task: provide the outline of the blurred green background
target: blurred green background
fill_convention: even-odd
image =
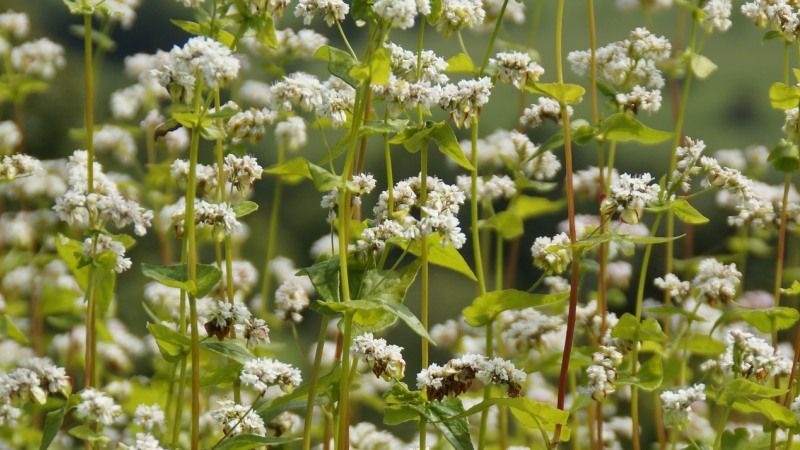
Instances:
[[[702,37],[702,52],[720,67],[708,79],[694,83],[685,126],[686,135],[706,140],[710,151],[726,148],[742,148],[755,143],[773,146],[779,138],[783,115],[770,108],[767,91],[771,83],[781,80],[783,46],[776,41],[762,42],[763,33],[739,13],[737,5],[733,14],[734,26],[726,33]],[[69,138],[67,130],[83,126],[82,42],[68,30],[78,22],[58,0],[1,0],[0,10],[13,9],[26,12],[32,17],[32,37],[47,36],[68,48],[68,68],[54,81],[51,90],[30,99],[25,114],[29,152],[43,158],[65,157],[82,144]],[[116,30],[113,35],[118,47],[103,58],[97,98],[98,124],[109,119],[108,96],[113,90],[133,83],[123,75],[123,57],[138,52],[152,52],[185,42],[188,36],[169,22],[170,18],[190,18],[190,12],[174,0],[144,0],[132,31]],[[309,245],[328,230],[324,211],[318,206],[320,195],[308,184],[288,188],[282,214],[278,254],[292,257],[300,266],[310,264]],[[598,45],[625,38],[630,30],[643,25],[675,42],[677,13],[686,14],[678,7],[646,17],[641,11],[619,12],[611,0],[597,1]],[[551,0],[542,3],[525,1],[528,18],[540,7],[538,27],[506,25],[499,38],[518,44],[531,44],[539,52],[547,81],[555,80],[554,27],[556,2]],[[472,300],[475,288],[466,278],[433,268],[431,324],[455,317],[455,313]],[[656,146],[621,145],[617,158],[619,171],[663,173],[668,161],[669,143]],[[260,269],[262,265],[272,181],[266,178],[256,184],[255,199],[262,208],[247,220],[253,232],[243,254]],[[517,93],[507,86],[499,86],[481,117],[481,135],[486,135],[497,128],[513,129],[517,118]],[[140,306],[143,280],[138,270],[131,270],[120,276],[118,292],[120,316],[136,330],[144,330],[145,316]],[[567,51],[588,48],[587,16],[583,0],[568,1],[565,29],[565,56]],[[526,287],[539,276],[531,266],[528,248],[536,236],[553,234],[560,215],[529,223],[522,244],[519,287]],[[712,213],[712,224],[697,229],[697,252],[721,252],[722,235],[729,233],[723,213]],[[418,371],[418,340],[402,327],[394,329],[389,339],[406,347],[409,375]],[[446,57],[458,54],[458,41],[427,32],[425,46]],[[418,172],[418,156],[395,149],[396,180]],[[157,262],[156,240],[148,235],[133,252],[134,263]],[[672,129],[669,95],[665,90],[663,111],[641,120],[657,129]],[[265,166],[272,164],[276,155],[270,134],[251,150]],[[484,53],[489,34],[465,33],[466,44],[475,59]],[[383,185],[383,160],[376,141],[368,154],[368,167]],[[457,172],[434,152],[431,171],[452,182]],[[595,163],[596,154],[594,145],[576,148],[576,169]],[[318,330],[317,319],[311,313],[299,330],[308,345]],[[325,152],[317,134],[312,134],[303,155],[313,160]],[[345,30],[358,50],[366,32],[349,22]],[[393,32],[393,41],[413,47],[415,32]],[[532,133],[535,142],[542,142],[556,129],[547,126]],[[748,288],[770,288],[769,277],[753,277]],[[289,11],[279,22],[279,27],[301,26]],[[322,74],[325,65],[312,61],[302,69]],[[334,46],[339,44],[337,36],[318,22],[317,30],[329,36]],[[406,302],[416,312],[419,298],[415,287]],[[755,261],[752,268],[770,274],[772,264]],[[708,212],[714,196],[703,197],[697,205]],[[576,117],[588,118],[587,100],[576,110]],[[651,274],[660,274],[662,258],[657,252]],[[271,81],[272,75],[250,72],[249,78]],[[567,81],[588,84],[570,73],[566,63]],[[579,205],[583,212],[592,213],[594,205]],[[432,359],[438,361],[445,355],[434,352]],[[375,194],[364,203],[370,209]],[[11,111],[5,110],[2,118],[10,118]],[[561,189],[548,195],[560,197]]]

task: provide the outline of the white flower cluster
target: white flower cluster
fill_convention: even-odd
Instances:
[[[55,77],[56,73],[64,67],[66,63],[63,47],[46,38],[42,38],[37,40],[26,42],[16,47],[11,50],[11,63],[15,70],[27,75],[41,78],[47,80],[51,80]]]
[[[301,117],[294,116],[288,118],[285,120],[278,123],[275,128],[275,133],[276,141],[281,145],[285,145],[286,149],[290,151],[295,151],[304,146],[307,142],[307,130],[305,122]]]
[[[456,125],[460,127],[471,122],[479,116],[481,109],[489,100],[493,86],[491,78],[487,77],[483,77],[478,79],[467,79],[461,80],[456,84],[447,84],[443,86],[440,98],[438,103],[444,110],[449,112],[451,117]]]
[[[539,97],[536,103],[525,108],[518,122],[522,125],[534,128],[541,126],[544,122],[548,120],[558,124],[561,123],[562,115],[561,106],[557,100],[547,97]],[[571,117],[574,111],[571,106],[567,106],[567,115]]]
[[[43,170],[41,162],[36,158],[23,154],[4,155],[0,161],[0,180],[13,180],[20,177],[25,177],[37,174]]]
[[[216,237],[216,233],[221,233],[225,235],[230,235],[237,231],[241,225],[237,219],[236,214],[232,207],[225,203],[211,203],[204,200],[195,199],[194,222],[200,227],[212,228]],[[176,211],[171,218],[177,230],[178,234],[182,234],[184,230],[185,211]]]
[[[245,339],[249,347],[254,347],[263,343],[270,343],[270,337],[269,335],[270,331],[266,323],[263,319],[255,318],[249,318],[251,319],[246,319],[241,323],[234,324],[236,334]]]
[[[112,125],[103,125],[94,135],[93,143],[96,151],[100,153],[106,153],[111,155],[123,163],[130,163],[134,161],[136,157],[137,148],[136,143],[131,133],[120,127]]]
[[[596,338],[598,342],[605,343],[611,342],[610,337],[610,332],[618,322],[618,317],[614,312],[606,311],[605,329],[601,330],[603,325],[601,315],[598,310],[597,299],[592,299],[584,306],[578,305],[576,312],[576,322],[583,325],[593,338]],[[564,280],[567,291],[569,288],[568,280]]]
[[[616,6],[621,10],[628,11],[640,8],[650,11],[656,11],[669,9],[673,5],[673,0],[616,0]]]
[[[684,137],[685,144],[676,148],[676,167],[673,173],[671,183],[677,183],[676,188],[684,192],[688,192],[691,187],[692,176],[700,172],[701,168],[697,165],[706,146],[703,140],[696,140],[689,137]]]
[[[252,43],[257,46],[258,50],[274,57],[289,59],[307,59],[312,57],[318,49],[328,43],[327,37],[311,29],[303,29],[295,30],[291,28],[286,28],[282,30],[276,30],[276,37],[279,45],[274,49],[262,46],[256,39],[243,40],[248,44]]]
[[[243,304],[237,301],[232,302],[225,300],[211,300],[207,303],[208,309],[203,313],[204,326],[209,336],[215,336],[221,340],[225,339],[228,335],[237,325],[244,326],[251,319],[252,315],[247,307]]]
[[[701,261],[698,267],[697,273],[695,277],[692,281],[693,288],[697,290],[699,297],[703,298],[711,304],[713,304],[719,301],[727,303],[735,299],[738,285],[741,283],[742,274],[737,269],[735,263],[727,264],[723,264],[713,258],[708,258]]]
[[[263,169],[259,164],[256,158],[250,155],[238,156],[234,154],[229,154],[225,156],[223,166],[223,172],[226,179],[233,187],[240,192],[248,192],[252,187],[255,181],[261,179],[263,173]]]
[[[5,37],[13,37],[17,39],[22,39],[26,37],[30,30],[30,21],[28,16],[24,13],[17,12],[13,10],[8,10],[1,14],[0,15],[0,36]]]
[[[97,234],[94,238],[90,237],[86,238],[83,244],[85,253],[92,257],[96,257],[107,252],[114,256],[114,272],[121,273],[129,269],[132,265],[132,261],[126,257],[126,248],[121,242],[114,239],[110,236],[105,234]]]
[[[372,10],[376,15],[392,25],[402,29],[407,29],[413,27],[415,22],[416,15],[428,15],[431,11],[430,0],[375,0],[372,4]]]
[[[503,15],[503,19],[516,25],[523,25],[525,22],[525,3],[500,0],[482,0],[483,6],[485,13],[484,27],[494,23],[495,21],[499,19],[500,13],[505,4],[505,11]]]
[[[84,227],[88,227],[90,215],[94,217],[97,224],[112,224],[118,228],[123,228],[129,225],[133,225],[135,233],[140,236],[146,234],[146,228],[150,226],[153,215],[152,211],[146,210],[135,201],[123,197],[114,181],[102,171],[102,166],[94,161],[93,173],[94,179],[94,189],[89,193],[87,174],[87,152],[83,150],[77,150],[69,158],[67,164],[67,180],[68,188],[56,201],[53,209],[61,219],[69,224]]]
[[[651,174],[645,173],[638,176],[623,174],[611,185],[609,197],[604,200],[601,207],[605,214],[609,216],[620,212],[622,222],[635,224],[639,222],[646,207],[654,205],[658,202],[661,189],[659,185],[654,183],[654,179]]]
[[[158,404],[146,405],[137,405],[137,407],[134,414],[133,423],[148,431],[158,428],[163,429],[165,424],[165,413]]]
[[[9,120],[10,121],[0,121],[0,152],[5,153],[10,153],[20,145],[22,141],[22,135],[18,127],[14,122]]]
[[[788,42],[792,42],[796,40],[800,29],[800,10],[796,2],[789,0],[752,0],[741,5],[741,12],[747,17],[753,20],[758,27],[767,28],[780,32],[784,40]]]
[[[457,216],[461,205],[465,202],[465,195],[458,187],[446,184],[437,177],[429,176],[427,180],[427,197],[424,204],[420,204],[421,176],[399,181],[392,190],[392,211],[389,210],[389,191],[382,192],[373,210],[374,218],[370,226],[364,230],[356,245],[360,251],[379,252],[383,250],[390,239],[395,238],[414,240],[436,233],[440,235],[443,245],[449,244],[458,249],[462,247],[466,239],[460,228]]]
[[[166,450],[152,434],[146,433],[137,433],[135,437],[135,441],[132,445],[128,445],[127,450]]]
[[[262,178],[263,170],[255,157],[246,155],[240,157],[233,154],[227,154],[223,163],[223,177],[226,183],[225,191],[235,191],[244,197],[249,193],[254,182]],[[196,179],[198,195],[203,195],[209,198],[217,198],[219,178],[217,163],[212,165],[196,164]],[[189,162],[182,159],[175,159],[172,163],[170,171],[171,175],[179,181],[185,183],[188,179],[190,168]]]
[[[717,160],[711,157],[704,156],[699,159],[699,166],[706,175],[706,182],[711,185],[727,191],[740,201],[735,202],[737,215],[728,217],[729,224],[739,227],[749,224],[760,226],[772,222],[775,218],[774,206],[772,202],[760,195],[754,186],[754,182],[739,171],[731,168],[721,166]]]
[[[565,233],[561,233],[552,237],[544,236],[536,238],[531,248],[531,252],[534,265],[549,274],[558,274],[563,273],[572,261],[572,250],[569,236]]]
[[[291,111],[294,104],[304,111],[315,111],[317,115],[324,117],[330,120],[333,126],[338,127],[344,125],[347,119],[347,112],[352,110],[355,99],[355,93],[354,89],[336,77],[331,77],[324,84],[315,76],[302,72],[294,72],[272,85],[272,108],[284,111]]]
[[[543,343],[545,336],[552,333],[557,333],[562,330],[564,323],[560,317],[547,315],[540,312],[534,308],[527,308],[520,310],[516,310],[506,311],[499,316],[504,329],[502,333],[503,341],[507,343],[516,351],[524,351],[533,348],[540,347]]]
[[[353,356],[361,358],[369,365],[372,372],[378,377],[382,378],[387,381],[403,379],[406,364],[402,356],[402,347],[388,344],[384,338],[374,338],[372,333],[366,333],[354,338],[351,347],[351,352]]]
[[[617,376],[617,369],[623,361],[623,355],[614,346],[600,346],[600,351],[593,354],[592,359],[592,364],[586,370],[587,375],[589,382],[587,387],[587,391],[596,401],[601,401],[608,395],[616,391],[615,383]]]
[[[484,205],[490,205],[498,200],[505,199],[510,199],[517,194],[517,189],[513,180],[508,175],[492,175],[487,178],[483,177],[477,178],[476,189],[478,200]],[[471,194],[471,176],[461,175],[457,177],[456,184],[464,193],[468,200]]]
[[[333,26],[334,24],[343,22],[351,7],[345,2],[341,0],[299,0],[295,8],[294,13],[296,17],[301,17],[305,25],[309,25],[318,13],[323,15],[325,21],[328,26]]]
[[[357,206],[361,204],[361,197],[368,194],[373,191],[377,183],[373,175],[366,173],[359,173],[353,175],[347,184],[347,189],[352,195],[351,200],[352,204]],[[337,186],[323,196],[320,203],[321,207],[329,210],[328,221],[332,224],[336,217],[336,209],[339,203],[339,189]]]
[[[708,370],[719,367],[723,374],[747,378],[754,377],[757,381],[762,381],[771,376],[781,376],[789,373],[792,365],[791,359],[777,353],[773,347],[763,339],[743,330],[733,329],[728,332],[725,339],[727,345],[725,353],[716,360],[705,361],[701,366],[701,370]]]
[[[175,46],[160,62],[153,72],[162,86],[166,87],[173,94],[175,98],[187,103],[191,101],[198,81],[197,77],[200,76],[205,87],[213,89],[226,84],[236,78],[240,69],[240,62],[225,45],[206,37],[192,37],[181,47]]]
[[[293,262],[289,259],[285,257],[277,257],[270,262],[269,267],[270,273],[275,276],[280,284],[275,293],[275,312],[277,316],[283,320],[299,323],[303,320],[302,312],[310,305],[310,297],[314,291],[313,285],[308,277],[304,275],[296,275],[297,270]]]
[[[662,392],[660,396],[664,417],[664,426],[671,428],[682,429],[688,424],[693,403],[706,400],[705,387],[703,383],[676,390],[667,390]]]
[[[479,166],[484,167],[490,166],[496,168],[505,167],[513,172],[520,171],[528,177],[540,181],[553,179],[561,168],[561,164],[555,154],[550,151],[540,151],[537,145],[533,143],[527,135],[515,130],[510,131],[499,129],[484,138],[479,139],[477,143],[477,157]],[[472,154],[471,141],[465,140],[460,143],[465,155],[470,159]]]
[[[670,57],[671,45],[665,37],[656,36],[645,28],[640,27],[631,31],[627,39],[611,43],[596,50],[596,58],[597,74],[601,80],[611,85],[618,93],[614,99],[623,108],[636,112],[641,111],[654,112],[660,109],[661,103],[660,89],[664,86],[664,77],[658,66]],[[573,71],[579,75],[584,76],[588,73],[591,62],[591,52],[587,50],[569,52],[568,59]]]
[[[657,277],[654,281],[654,285],[666,293],[675,301],[679,303],[686,299],[690,295],[691,285],[688,281],[682,281],[679,277],[672,273],[668,273],[662,277]]]
[[[590,199],[597,199],[605,193],[601,190],[601,186],[606,184],[608,177],[608,167],[603,171],[602,176],[599,168],[594,166],[590,166],[585,169],[578,170],[573,173],[573,184],[576,195],[580,195]],[[617,170],[613,168],[610,179],[612,184],[619,180],[619,174]]]
[[[401,116],[404,111],[408,109],[415,110],[418,106],[426,110],[434,105],[438,104],[442,94],[442,88],[438,85],[433,85],[426,81],[411,82],[392,74],[388,82],[383,85],[373,85],[372,88],[374,93],[382,98],[387,104],[389,111],[392,116]]]
[[[421,389],[425,389],[429,400],[439,400],[449,395],[457,396],[465,392],[469,389],[476,378],[485,384],[497,384],[506,386],[509,396],[519,396],[526,373],[518,369],[509,361],[497,357],[490,359],[480,354],[466,354],[458,358],[452,359],[443,366],[432,364],[420,372],[417,376],[417,386]]]
[[[384,430],[379,430],[374,424],[366,422],[362,422],[350,427],[350,448],[362,450],[407,450],[409,445],[390,433]]]
[[[99,390],[92,388],[87,388],[80,392],[80,401],[77,406],[75,412],[77,417],[88,423],[98,424],[102,426],[108,426],[113,425],[118,418],[122,415],[122,408],[116,404],[113,398]]]
[[[429,83],[431,85],[439,85],[447,83],[449,79],[445,72],[447,68],[447,64],[446,60],[436,55],[433,51],[427,50],[423,50],[418,56],[416,52],[407,50],[393,43],[389,43],[384,47],[390,52],[390,65],[392,73],[397,77],[408,81],[420,81]],[[417,74],[419,68],[422,77],[418,80]]]
[[[301,374],[299,370],[291,365],[269,358],[254,358],[245,363],[240,375],[240,380],[243,385],[251,387],[263,395],[266,391],[272,387],[277,387],[282,391],[286,393],[290,393],[301,384],[302,380]]]
[[[71,392],[71,384],[64,368],[56,366],[47,358],[28,357],[17,364],[20,366],[8,373],[0,372],[0,426],[13,426],[16,421],[22,414],[22,410],[13,405],[17,401],[25,403],[31,401],[43,405],[47,400],[49,394],[60,394],[68,397]]]
[[[481,0],[442,0],[440,18],[437,27],[441,32],[447,36],[460,30],[466,28],[474,28],[483,24],[486,14]]]
[[[732,7],[732,0],[709,0],[703,5],[702,9],[705,14],[702,24],[709,30],[726,31],[731,27],[732,23],[730,19]]]
[[[540,76],[544,74],[544,70],[538,63],[534,62],[528,53],[520,52],[500,52],[488,61],[488,71],[494,75],[500,82],[511,84],[520,89],[528,81],[538,82]]]
[[[248,141],[254,143],[260,140],[264,135],[266,126],[273,124],[277,116],[275,112],[265,108],[261,109],[251,108],[236,113],[229,118],[225,124],[225,129],[234,144],[240,143],[244,141]]]
[[[211,418],[217,422],[222,428],[224,433],[234,436],[241,434],[251,434],[259,436],[266,436],[266,429],[263,420],[253,409],[229,400],[218,401],[218,408],[210,412]]]

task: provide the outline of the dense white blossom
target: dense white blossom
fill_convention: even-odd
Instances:
[[[696,290],[700,298],[704,299],[712,304],[718,301],[725,303],[729,302],[735,299],[737,288],[741,281],[742,274],[737,269],[735,263],[728,264],[724,264],[713,258],[706,258],[701,261],[698,267],[696,275],[692,281],[692,288]]]
[[[666,427],[682,429],[688,424],[692,410],[692,405],[697,402],[706,400],[705,389],[705,385],[701,383],[681,389],[663,391],[660,396],[664,415],[664,423]]]
[[[491,79],[488,76],[476,79],[467,79],[461,80],[456,84],[448,84],[443,86],[439,100],[439,104],[444,110],[449,112],[453,120],[459,127],[477,118],[480,113],[481,109],[489,100],[493,86]]]
[[[245,363],[240,375],[240,379],[243,385],[251,387],[261,394],[264,394],[270,387],[277,387],[285,393],[289,393],[299,386],[302,381],[300,370],[288,364],[269,358],[253,358]]]
[[[611,185],[609,197],[603,201],[602,208],[605,214],[610,215],[618,212],[621,216],[621,220],[627,223],[635,224],[639,222],[646,207],[652,206],[658,202],[661,189],[659,185],[654,183],[654,178],[648,172],[638,176],[623,174]]]
[[[534,128],[541,126],[547,120],[557,123],[561,123],[562,115],[562,111],[561,106],[557,100],[547,97],[539,97],[536,103],[525,108],[518,122],[522,125]],[[572,116],[573,112],[572,106],[566,106],[567,116]]]
[[[600,346],[600,351],[593,354],[592,359],[592,364],[585,370],[589,381],[586,390],[596,401],[601,401],[608,395],[616,391],[615,383],[617,376],[617,369],[622,362],[623,356],[614,346]]]
[[[229,400],[218,401],[218,408],[210,411],[210,415],[222,428],[224,432],[231,435],[246,434],[252,434],[260,436],[266,436],[266,431],[265,426],[262,418],[251,408],[234,402]]]
[[[363,359],[369,366],[375,376],[380,377],[388,381],[393,380],[402,380],[406,365],[401,353],[403,349],[399,346],[388,344],[385,339],[373,337],[372,333],[365,333],[365,334],[355,337],[351,346],[351,354],[356,357]]]
[[[531,248],[531,252],[534,265],[549,274],[559,274],[564,272],[572,260],[572,250],[569,236],[565,233],[561,233],[551,237],[543,236],[536,238]]]
[[[725,338],[726,344],[726,351],[717,360],[708,360],[701,365],[702,371],[717,368],[724,374],[736,377],[754,378],[760,382],[771,376],[779,376],[789,374],[792,364],[791,359],[777,353],[773,347],[763,339],[743,330],[735,329],[729,331]]]
[[[205,87],[213,89],[226,84],[236,78],[240,69],[240,62],[231,52],[229,48],[218,42],[208,37],[191,37],[183,47],[174,46],[166,57],[161,58],[160,64],[153,70],[153,75],[157,77],[161,85],[165,87],[179,99],[185,102],[192,100],[197,83],[197,76],[200,76]]]
[[[436,27],[447,36],[466,28],[474,28],[482,25],[486,16],[486,13],[482,6],[482,0],[442,0],[440,17]]]
[[[528,53],[518,52],[500,52],[488,61],[488,70],[501,82],[511,84],[519,88],[529,81],[538,81],[540,76],[544,74],[544,69],[537,63],[533,61]]]
[[[76,416],[87,423],[96,423],[102,426],[109,426],[114,424],[118,417],[122,416],[122,408],[114,402],[112,398],[106,394],[94,388],[87,388],[80,392],[80,401],[75,410]]]
[[[510,362],[501,358],[495,358],[489,359],[482,355],[469,353],[449,361],[443,366],[432,364],[420,372],[417,376],[417,387],[425,390],[429,399],[436,400],[452,395],[457,396],[465,392],[469,389],[476,378],[485,383],[504,385],[507,389],[508,396],[519,396],[525,377],[525,373],[517,368]]]
[[[302,18],[305,25],[309,25],[317,14],[322,15],[327,25],[332,26],[338,22],[340,23],[344,21],[351,7],[342,0],[299,0],[295,8],[294,13],[296,17]]]
[[[159,429],[164,429],[165,423],[165,413],[158,404],[146,405],[137,405],[134,415],[133,423],[143,428],[148,431],[158,428]]]
[[[37,40],[26,42],[16,47],[11,50],[11,63],[15,70],[30,76],[39,77],[48,80],[53,79],[58,71],[62,69],[66,63],[63,47],[46,38],[42,38]]]

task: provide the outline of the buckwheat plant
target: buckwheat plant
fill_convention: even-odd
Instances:
[[[119,64],[100,64],[121,43],[134,40],[141,0],[64,0],[65,11],[83,20],[70,30],[83,41],[83,56],[44,37],[25,11],[0,11],[0,395],[0,449],[444,449],[793,449],[800,443],[800,316],[794,296],[800,295],[800,201],[795,174],[800,168],[800,70],[797,65],[800,3],[788,0],[617,0],[596,14],[594,0],[570,6],[563,0],[187,0],[158,3],[182,38],[159,51],[118,56]],[[780,41],[783,60],[759,69],[775,83],[752,89],[781,114],[758,124],[763,142],[720,149],[709,132],[686,118],[703,100],[696,90],[724,72],[703,49],[739,46],[746,36],[767,49]],[[84,111],[82,128],[51,127],[59,149],[41,148],[41,102],[65,96]],[[618,9],[647,25],[616,30]],[[540,18],[554,25],[552,40],[541,39]],[[598,28],[607,29],[617,39],[599,43]],[[566,50],[566,35],[589,41]],[[675,29],[653,21],[677,17]],[[80,78],[84,89],[66,87],[72,77]],[[700,231],[714,242],[694,242]]]

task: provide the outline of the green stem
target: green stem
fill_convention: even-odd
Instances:
[[[647,244],[644,253],[639,275],[636,300],[635,312],[636,322],[639,323],[641,319],[643,301],[648,269],[653,249],[653,244]],[[631,412],[633,437],[632,438],[634,450],[640,449],[639,430],[639,393],[638,388],[635,384],[631,386]],[[633,377],[637,374],[638,366],[638,335],[631,353],[631,373]],[[663,213],[658,213],[653,223],[650,235],[655,236],[659,228]]]
[[[189,154],[189,170],[185,205],[184,230],[186,238],[188,274],[187,278],[190,283],[196,283],[197,277],[197,264],[198,260],[197,253],[195,219],[196,175],[198,159],[200,131],[198,122],[192,129]],[[200,431],[200,352],[197,307],[195,297],[189,293],[191,341],[192,376],[191,380],[192,400],[191,445],[192,450],[198,450],[200,445],[199,441]],[[197,86],[195,90],[193,107],[195,116],[200,118],[201,112],[201,103],[203,86],[202,78],[198,78]]]
[[[429,327],[429,286],[430,282],[429,277],[429,253],[427,236],[422,236],[421,261],[421,320],[423,328],[427,331]],[[427,202],[428,154],[427,144],[422,146],[421,157],[420,204],[423,205]],[[429,346],[426,337],[421,337],[421,367],[426,368],[429,364]],[[426,217],[424,211],[421,216]],[[424,448],[419,449],[424,450]]]
[[[491,408],[487,408],[482,411],[480,422],[480,426],[478,448],[479,450],[483,450],[486,446],[488,419],[488,413]],[[486,357],[491,359],[494,355],[494,322],[490,321],[486,326]],[[484,388],[484,401],[490,400],[491,395],[491,384],[487,383]]]
[[[565,399],[567,388],[570,360],[574,336],[578,293],[580,277],[579,254],[574,246],[577,240],[575,220],[575,199],[573,181],[573,164],[570,120],[566,104],[560,104],[562,126],[564,138],[565,166],[566,177],[565,183],[568,205],[569,238],[573,247],[571,269],[569,303],[566,333],[559,377],[559,384],[557,402],[557,407],[563,411],[565,407]],[[562,55],[565,0],[558,0],[556,24],[556,35],[555,40],[557,77],[559,85],[564,83],[564,76]],[[559,424],[555,429],[552,444],[557,446],[561,439],[562,428]]]
[[[303,439],[303,450],[310,450],[311,446],[311,436],[314,406],[315,402],[320,369],[325,343],[325,338],[329,321],[329,317],[324,314],[320,327],[311,375],[307,397],[305,419],[304,423],[307,424],[304,428]]]
[[[480,231],[478,226],[479,218],[479,201],[477,193],[477,181],[479,172],[478,165],[478,138],[479,134],[478,123],[478,116],[473,116],[471,123],[471,163],[473,168],[471,172],[471,190],[470,194],[471,226],[471,235],[472,241],[474,262],[479,294],[482,295],[486,293],[485,275],[483,269],[480,240]]]
[[[479,76],[482,76],[484,73],[493,50],[496,39],[502,24],[503,19],[507,6],[509,0],[504,0],[500,10],[491,36],[479,70]]]
[[[267,246],[263,268],[261,292],[261,311],[266,316],[269,312],[269,301],[272,295],[271,290],[273,277],[270,272],[270,264],[275,255],[277,241],[277,232],[280,216],[283,187],[283,183],[279,177],[276,180],[272,198],[268,229]],[[277,159],[276,163],[279,164],[283,163],[285,158],[285,143],[278,143]]]
[[[350,405],[349,401],[350,387],[350,344],[352,331],[353,317],[353,313],[347,313],[344,318],[344,331],[341,361],[342,366],[340,387],[339,398],[339,435],[335,446],[336,450],[347,450],[350,448],[349,441],[349,411]]]
[[[726,406],[718,428],[714,444],[714,449],[721,449],[722,437],[724,433],[727,424],[731,409],[730,406]]]

